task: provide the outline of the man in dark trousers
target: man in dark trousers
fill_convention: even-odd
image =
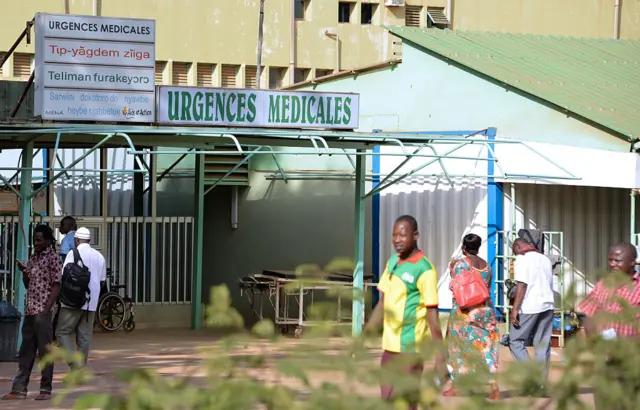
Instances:
[[[53,307],[59,296],[62,271],[62,265],[60,258],[55,249],[55,240],[52,229],[46,225],[37,225],[34,230],[33,239],[34,252],[27,264],[17,260],[16,265],[23,273],[23,282],[26,289],[24,322],[22,328],[22,342],[19,352],[19,366],[18,373],[14,379],[11,392],[1,397],[2,400],[15,400],[26,399],[31,374],[38,353],[42,359],[50,350],[53,338],[52,317]],[[35,400],[47,400],[51,398],[53,375],[53,364],[48,364],[42,368],[40,394],[36,396]]]

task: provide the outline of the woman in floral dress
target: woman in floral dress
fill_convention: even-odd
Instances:
[[[454,297],[447,329],[449,364],[452,369],[451,376],[451,388],[444,393],[445,396],[454,396],[459,394],[455,386],[458,375],[476,372],[473,364],[479,360],[485,364],[488,369],[488,380],[490,387],[490,399],[498,399],[500,394],[494,375],[498,371],[499,334],[493,303],[490,298],[485,304],[469,309],[460,309]],[[470,269],[479,272],[490,290],[492,276],[491,268],[486,261],[479,257],[478,253],[482,240],[477,234],[467,234],[463,240],[462,251],[464,256],[451,262],[449,268],[452,279]]]

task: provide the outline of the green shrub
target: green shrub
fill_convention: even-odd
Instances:
[[[228,334],[214,347],[203,350],[204,378],[186,374],[179,377],[160,376],[148,369],[122,370],[117,376],[127,386],[117,394],[88,394],[75,402],[76,409],[99,408],[109,410],[163,410],[186,409],[237,410],[250,409],[289,410],[378,410],[407,408],[401,399],[389,404],[380,400],[378,386],[381,382],[392,383],[400,391],[410,389],[414,381],[393,368],[381,370],[378,363],[379,334],[354,339],[350,337],[350,327],[336,327],[330,319],[336,317],[336,303],[321,302],[308,312],[310,319],[318,320],[325,324],[305,330],[304,338],[294,343],[279,335],[272,321],[262,321],[246,332],[241,315],[231,306],[230,292],[225,285],[211,289],[211,304],[206,311],[207,326],[229,330]],[[534,364],[503,366],[498,378],[502,392],[507,390],[517,397],[507,400],[489,402],[480,358],[474,358],[478,372],[461,377],[457,386],[466,395],[454,408],[471,410],[490,409],[551,409],[580,409],[593,407],[578,398],[584,388],[595,388],[612,410],[635,410],[640,408],[640,363],[640,342],[629,340],[608,341],[575,337],[568,341],[563,352],[564,362],[551,364],[563,375],[548,385],[548,397],[541,399],[534,396],[542,381]],[[433,356],[446,347],[426,341],[421,353],[427,365],[422,379],[420,398],[423,409],[445,409],[432,364]],[[92,376],[87,369],[67,373],[65,383],[71,388]],[[341,296],[345,310],[349,311],[353,294],[337,287],[328,293],[334,297]],[[46,360],[65,361],[81,359],[56,349]],[[637,311],[627,306],[624,314],[618,317],[637,324]],[[273,375],[267,383],[261,376],[268,372]],[[606,365],[606,359],[615,361],[616,367]],[[58,394],[55,400],[62,401],[64,394]],[[246,353],[250,345],[253,353]],[[330,336],[343,335],[340,339]]]

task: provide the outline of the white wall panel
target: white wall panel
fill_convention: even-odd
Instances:
[[[528,146],[517,144],[503,144],[497,143],[495,147],[495,154],[503,171],[508,174],[519,174],[547,176],[543,179],[515,181],[524,183],[625,188],[634,188],[640,186],[640,156],[634,153],[626,152],[619,152],[606,150],[545,143],[529,142]],[[560,177],[571,178],[570,173],[578,179],[553,179],[553,177]],[[498,168],[495,173],[500,174]]]
[[[384,270],[386,262],[393,252],[392,237],[393,224],[397,217],[406,214],[414,216],[418,221],[420,234],[419,246],[438,271],[440,277],[439,284],[440,308],[447,309],[451,307],[451,294],[449,287],[448,265],[453,256],[460,254],[461,240],[465,234],[474,233],[482,237],[484,245],[487,234],[487,221],[486,182],[456,180],[452,188],[445,178],[418,178],[405,180],[388,191],[382,191],[380,198],[380,273]],[[486,259],[487,246],[482,246],[480,255]]]
[[[610,188],[517,184],[515,189],[516,205],[516,228],[531,228],[549,231],[564,231],[565,281],[565,290],[573,281],[580,296],[591,288],[595,275],[607,268],[608,248],[617,242],[630,241],[630,191],[626,189]],[[505,184],[505,229],[512,229],[510,188],[509,184]],[[558,253],[558,243],[553,243],[554,253]]]

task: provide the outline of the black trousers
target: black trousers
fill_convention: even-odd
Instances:
[[[55,306],[56,306],[55,312],[56,312],[53,319],[53,328],[52,326],[53,334],[53,341],[57,341],[56,332],[57,326],[59,318],[61,307],[60,302],[58,301]]]
[[[31,374],[35,361],[38,352],[42,359],[49,351],[53,338],[53,333],[52,314],[50,312],[37,315],[30,315],[25,317],[22,329],[22,342],[19,352],[19,368],[18,373],[13,382],[12,392],[17,393],[27,393]],[[40,392],[49,394],[52,390],[53,372],[53,364],[49,364],[42,369],[40,385]]]

